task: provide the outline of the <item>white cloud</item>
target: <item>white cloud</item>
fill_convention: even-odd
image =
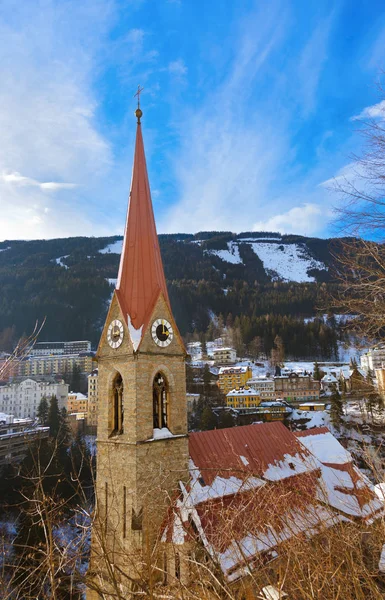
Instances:
[[[113,163],[110,145],[97,129],[95,122],[96,102],[92,85],[92,73],[97,55],[112,18],[112,3],[101,0],[69,1],[65,3],[49,2],[49,10],[38,9],[33,2],[16,4],[10,0],[2,2],[2,11],[9,16],[0,22],[0,76],[2,83],[0,90],[0,200],[3,217],[0,222],[0,239],[47,237],[93,232],[89,210],[92,206],[92,201],[83,202],[84,187],[92,197],[92,189],[96,189]]]
[[[351,118],[352,121],[366,119],[370,118],[374,119],[376,118],[385,119],[385,99],[377,104],[364,108],[360,114],[352,117]]]
[[[294,207],[284,213],[276,215],[264,221],[259,221],[253,224],[253,231],[277,231],[281,233],[293,233],[305,235],[311,235],[319,231],[320,221],[324,223],[328,216],[330,217],[332,212],[322,209],[320,205],[307,203],[303,205]]]
[[[182,59],[178,59],[169,63],[168,68],[168,70],[170,73],[180,77],[186,75],[187,73],[187,68],[183,60]]]
[[[64,189],[72,189],[78,186],[72,183],[48,182],[40,182],[34,179],[24,176],[17,172],[5,171],[2,173],[0,173],[0,181],[9,184],[9,185],[37,187],[43,190],[54,191]]]

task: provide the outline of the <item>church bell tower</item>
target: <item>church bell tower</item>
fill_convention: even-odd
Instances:
[[[175,496],[179,480],[186,480],[188,473],[188,458],[185,365],[186,351],[172,314],[160,252],[153,211],[144,150],[141,121],[142,114],[138,101],[136,139],[132,179],[118,279],[98,348],[98,399],[96,507],[92,533],[90,575],[90,584],[86,599],[128,597],[123,590],[129,590],[134,581],[144,577],[160,563],[156,551],[161,528],[171,498]]]

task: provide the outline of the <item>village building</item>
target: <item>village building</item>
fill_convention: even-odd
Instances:
[[[366,373],[370,372],[374,373],[375,370],[381,368],[383,363],[385,363],[385,344],[379,344],[369,349],[366,353],[361,355],[360,360],[360,365],[362,370]]]
[[[302,403],[310,401],[315,401],[319,400],[320,390],[320,382],[316,380],[315,381],[311,375],[300,375],[296,373],[291,373],[287,376],[278,376],[274,377],[274,384],[276,397],[290,403]]]
[[[253,408],[258,406],[262,400],[255,389],[247,386],[239,388],[236,388],[230,391],[226,396],[226,406],[233,408]]]
[[[198,538],[208,554],[218,565],[226,582],[234,582],[243,578],[260,565],[278,559],[282,547],[289,540],[298,535],[310,538],[323,528],[327,529],[339,523],[359,519],[369,523],[384,514],[384,503],[378,499],[374,488],[354,464],[350,453],[342,447],[325,426],[302,432],[292,433],[281,423],[265,423],[189,434],[190,480],[188,487],[181,481],[179,497],[170,511],[162,539],[169,552],[169,562],[175,566],[175,555],[185,556],[192,540]],[[182,561],[181,567],[187,580],[188,563]]]
[[[251,367],[247,366],[235,366],[231,367],[220,367],[218,374],[218,385],[221,390],[225,395],[231,390],[237,387],[244,387],[248,381],[252,376],[252,372]]]
[[[233,348],[227,347],[222,348],[217,348],[213,349],[211,353],[214,359],[215,365],[226,365],[235,364],[237,357],[236,352]]]
[[[63,408],[67,408],[68,386],[62,379],[57,379],[50,377],[33,377],[14,380],[13,382],[0,385],[0,412],[12,414],[18,418],[26,418],[35,419],[38,407],[43,396],[49,401],[50,397],[55,395],[58,400],[59,409]]]
[[[8,464],[19,463],[26,455],[30,445],[38,440],[49,438],[49,427],[34,427],[33,419],[17,419],[12,415],[7,415],[0,412],[0,467]]]
[[[374,387],[372,383],[368,381],[367,374],[360,368],[356,364],[352,364],[348,370],[341,369],[340,374],[340,387],[341,391],[350,394],[359,394],[373,392]]]
[[[24,360],[18,362],[18,370],[19,376],[28,377],[32,377],[44,375],[61,375],[70,374],[76,366],[82,374],[87,375],[96,367],[95,357],[93,353],[86,352],[82,352],[78,354],[61,354],[47,355],[29,356]]]
[[[81,413],[88,414],[88,397],[83,394],[79,392],[73,393],[75,392],[68,392],[68,398],[67,409],[68,413]]]
[[[320,384],[321,390],[325,395],[331,395],[334,391],[338,391],[339,387],[339,383],[337,377],[331,373],[326,373],[321,380]]]
[[[91,342],[83,340],[84,341],[70,341],[48,342],[36,342],[33,347],[31,354],[34,356],[46,356],[79,354],[84,352],[89,354],[91,351]]]
[[[275,386],[274,379],[262,376],[258,377],[254,377],[248,380],[247,384],[255,389],[257,393],[260,397],[261,401],[266,400],[274,400],[277,398],[275,390]]]

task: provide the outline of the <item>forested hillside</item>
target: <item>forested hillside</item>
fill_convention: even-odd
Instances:
[[[308,339],[300,325],[303,319],[314,316],[318,310],[327,311],[327,291],[334,286],[331,275],[332,255],[340,241],[265,233],[200,232],[194,235],[178,234],[159,236],[172,305],[177,322],[182,334],[206,332],[213,315],[221,314],[224,318],[242,325],[244,343],[248,345],[255,336],[268,335],[273,341],[278,329],[281,336],[284,321],[287,334],[293,340],[297,336]],[[122,238],[117,236],[105,238],[76,238],[28,241],[7,241],[0,243],[0,349],[6,349],[19,336],[31,330],[36,319],[47,318],[40,340],[88,339],[97,344],[117,275]],[[313,332],[310,338],[319,335]]]

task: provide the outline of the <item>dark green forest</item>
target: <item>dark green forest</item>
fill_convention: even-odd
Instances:
[[[333,255],[338,249],[339,239],[319,239],[288,235],[276,241],[277,234],[248,232],[237,234],[229,232],[200,232],[194,235],[182,234],[160,235],[159,240],[174,314],[182,335],[206,332],[214,315],[239,319],[246,347],[256,335],[266,340],[265,349],[269,351],[277,334],[284,338],[286,350],[297,354],[296,347],[303,342],[307,346],[302,355],[308,355],[312,348],[324,345],[331,349],[336,340],[320,343],[321,325],[308,327],[302,320],[328,310],[328,294],[338,285],[332,280]],[[0,244],[0,350],[8,350],[20,336],[31,331],[36,321],[47,318],[40,336],[41,341],[52,340],[90,339],[95,346],[98,341],[114,285],[107,280],[117,278],[119,255],[113,252],[101,253],[101,249],[123,238],[116,236],[101,238],[80,237],[63,239],[25,241],[5,241]],[[286,244],[296,243],[306,256],[323,262],[327,269],[308,271],[315,283],[298,283],[280,280],[264,269],[262,261],[244,239],[255,241],[270,238],[282,248]],[[209,252],[226,249],[229,242],[236,243],[242,263],[232,264]]]

